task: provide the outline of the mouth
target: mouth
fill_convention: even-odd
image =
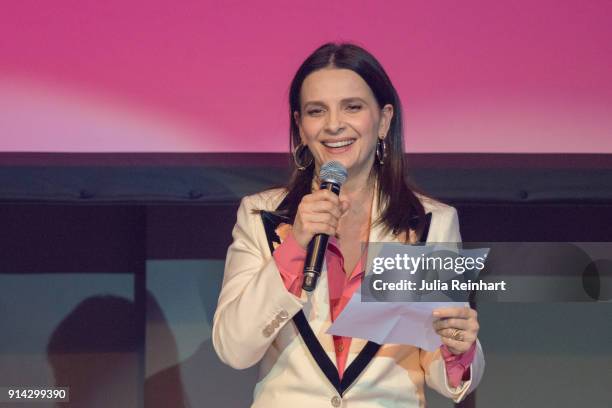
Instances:
[[[323,145],[329,148],[339,148],[346,147],[354,143],[356,139],[344,139],[346,140],[330,141],[325,141],[321,142]]]

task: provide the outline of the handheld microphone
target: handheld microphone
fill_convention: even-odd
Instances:
[[[324,257],[327,247],[329,236],[326,234],[316,234],[311,240],[307,249],[307,254],[304,266],[304,277],[302,289],[309,292],[315,289],[322,270]],[[336,161],[331,161],[324,164],[320,170],[321,189],[327,189],[339,195],[340,189],[347,177],[347,170],[342,164]]]

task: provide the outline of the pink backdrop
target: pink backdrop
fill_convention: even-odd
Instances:
[[[273,1],[141,1],[127,0],[46,2],[22,0],[3,3],[0,14],[0,151],[33,151],[104,152],[121,151],[282,152],[288,149],[286,99],[290,78],[304,57],[322,43],[331,40],[351,40],[367,47],[381,60],[401,94],[405,110],[407,149],[414,152],[612,152],[612,1],[590,0],[491,1],[487,0],[445,1],[344,1],[312,0],[305,2]]]

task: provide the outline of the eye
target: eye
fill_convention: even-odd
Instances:
[[[361,110],[362,106],[363,105],[357,104],[351,104],[347,106],[347,109],[352,112],[357,112]]]
[[[312,108],[307,110],[307,114],[310,116],[317,116],[323,113],[323,109],[317,108]]]

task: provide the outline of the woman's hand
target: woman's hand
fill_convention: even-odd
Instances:
[[[477,318],[477,312],[469,307],[450,307],[437,309],[433,311],[434,321],[433,326],[436,331],[441,337],[442,341],[448,348],[450,352],[456,355],[461,354],[469,350],[472,345],[476,340],[479,329],[479,324]]]
[[[339,198],[336,194],[328,190],[323,189],[304,196],[298,207],[296,215],[292,229],[292,233],[295,239],[302,248],[306,249],[314,235],[321,233],[331,236],[336,235],[339,222],[342,215],[345,214],[349,206],[348,202]]]

